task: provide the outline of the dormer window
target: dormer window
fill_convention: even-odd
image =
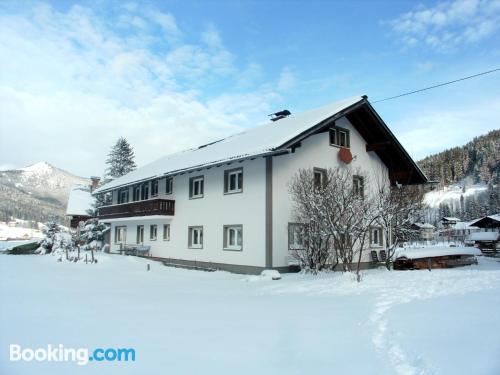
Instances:
[[[330,139],[330,145],[335,146],[347,148],[350,148],[350,134],[348,129],[343,128],[335,126],[331,128],[330,129],[329,133]]]

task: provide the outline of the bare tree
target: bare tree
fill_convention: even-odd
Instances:
[[[324,198],[320,190],[315,187],[314,173],[313,170],[308,170],[300,169],[293,178],[290,187],[290,192],[294,203],[293,220],[295,222],[288,227],[289,242],[292,251],[292,255],[299,263],[302,269],[308,272],[316,273],[332,265],[330,242],[330,235],[326,229],[323,219],[323,202]],[[338,263],[338,259],[335,259],[334,266]]]
[[[293,178],[290,187],[290,191],[294,205],[294,219],[303,227],[303,249],[294,251],[294,256],[306,269],[321,270],[328,266],[333,269],[340,263],[343,270],[350,272],[355,269],[359,279],[359,271],[363,252],[370,227],[377,218],[377,212],[373,197],[367,194],[368,178],[361,170],[355,170],[347,165],[323,170],[300,170]]]
[[[378,174],[376,186],[377,192],[375,200],[378,213],[378,220],[382,225],[384,231],[385,247],[387,252],[386,263],[387,270],[391,270],[391,264],[397,249],[400,244],[415,238],[418,236],[418,231],[413,229],[411,225],[419,220],[424,208],[423,199],[424,191],[420,186],[404,185],[397,184],[393,186],[390,185],[388,176],[386,171],[381,170]]]

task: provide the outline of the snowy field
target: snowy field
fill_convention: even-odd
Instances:
[[[356,283],[352,276],[339,273],[316,276],[288,274],[278,281],[221,272],[206,272],[177,269],[133,257],[101,255],[98,264],[58,263],[53,256],[16,256],[0,255],[0,374],[347,374],[500,374],[500,262],[480,257],[478,265],[459,269],[424,271],[387,271],[382,269],[365,272],[361,284]],[[85,366],[61,362],[10,362],[8,356],[10,343],[33,348],[62,344],[66,347],[99,347],[136,348],[136,362],[90,362]],[[151,272],[146,271],[147,262],[151,264]]]

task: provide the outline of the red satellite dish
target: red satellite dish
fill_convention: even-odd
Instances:
[[[347,164],[349,164],[353,159],[353,157],[349,149],[345,148],[340,148],[339,153],[340,160]]]

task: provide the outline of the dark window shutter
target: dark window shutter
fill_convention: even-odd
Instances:
[[[224,192],[228,193],[228,171],[224,171]]]

